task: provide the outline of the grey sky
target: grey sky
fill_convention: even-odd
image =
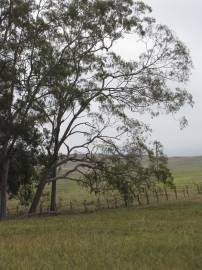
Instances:
[[[173,116],[164,115],[152,120],[148,116],[143,117],[145,121],[150,124],[153,130],[153,138],[159,140],[163,143],[166,154],[171,155],[202,155],[202,30],[201,26],[202,20],[202,1],[198,0],[146,0],[145,3],[149,4],[153,10],[153,17],[156,18],[158,23],[164,24],[168,25],[187,46],[190,50],[194,66],[190,80],[186,87],[192,93],[195,103],[194,109],[189,108],[188,106],[182,109],[181,112]],[[137,47],[134,46],[133,37],[124,40],[119,43],[116,48],[121,55],[129,59],[133,58],[137,52]],[[189,124],[185,129],[180,130],[178,119],[184,115],[188,118]]]

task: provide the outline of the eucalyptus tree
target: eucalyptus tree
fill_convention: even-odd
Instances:
[[[69,161],[76,162],[74,166],[60,177],[69,177],[72,172],[77,171],[81,173],[82,168],[93,168],[99,165],[93,156],[94,144],[101,142],[110,145],[123,134],[136,130],[140,123],[129,119],[128,112],[144,112],[148,111],[153,115],[157,115],[161,109],[173,113],[177,111],[186,103],[192,103],[192,99],[189,93],[179,86],[188,80],[191,64],[188,50],[166,26],[156,25],[154,19],[148,16],[152,9],[141,1],[123,0],[104,1],[96,0],[70,0],[58,1],[0,0],[0,7],[0,111],[1,189],[1,216],[5,216],[6,208],[6,198],[7,178],[9,171],[9,160],[15,145],[21,141],[32,146],[36,133],[40,130],[43,134],[44,141],[41,146],[41,150],[44,154],[43,167],[36,193],[29,212],[35,212],[45,185],[49,181],[53,181],[51,210],[55,210],[56,178],[56,170],[60,165]],[[133,34],[145,44],[145,50],[139,55],[138,60],[127,61],[113,51],[113,45],[127,34]],[[83,155],[74,155],[75,150],[82,151]],[[58,157],[62,150],[63,158]],[[171,85],[170,81],[176,82]]]
[[[38,102],[37,108],[45,118],[48,124],[43,126],[46,134],[46,144],[44,148],[45,160],[42,175],[29,213],[35,212],[46,182],[53,182],[51,210],[55,210],[56,180],[60,178],[68,178],[73,171],[81,172],[82,168],[91,168],[98,165],[93,156],[93,144],[101,142],[110,144],[115,138],[139,125],[138,121],[133,121],[133,125],[129,124],[128,112],[140,113],[148,112],[155,116],[161,111],[175,113],[186,103],[192,104],[192,97],[184,88],[184,84],[188,79],[192,63],[186,46],[165,26],[156,24],[154,19],[150,16],[151,8],[142,2],[129,0],[111,0],[107,1],[93,0],[81,0],[47,1],[40,1],[41,8],[40,13],[44,23],[48,26],[44,31],[44,36],[51,49],[45,51],[47,64],[51,71],[47,74],[48,84],[46,88],[48,95]],[[135,60],[127,61],[115,52],[112,46],[127,34],[134,34],[144,45],[143,51]],[[69,161],[75,162],[75,166],[60,176],[56,176],[56,168]],[[74,154],[75,150],[83,152],[80,156]],[[59,153],[63,151],[63,159],[59,158]],[[134,43],[134,50],[138,45]],[[40,75],[44,74],[43,68]]]

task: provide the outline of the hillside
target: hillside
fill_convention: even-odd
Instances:
[[[197,182],[202,182],[202,156],[192,156],[188,157],[170,157],[168,160],[168,165],[174,176],[176,183],[182,184],[192,182],[196,183]]]
[[[173,171],[180,169],[186,170],[186,168],[190,168],[202,167],[202,156],[189,156],[181,157],[175,156],[177,157],[169,157],[168,161],[170,169],[175,170]]]

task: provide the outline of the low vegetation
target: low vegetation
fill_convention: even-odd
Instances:
[[[202,259],[202,194],[186,200],[175,200],[154,205],[131,208],[107,209],[91,213],[71,215],[45,216],[21,219],[9,220],[0,223],[0,269],[13,270],[45,269],[96,270],[106,269],[117,270],[121,269],[132,270],[136,269],[145,270],[184,270],[201,269]],[[202,161],[201,156],[191,158],[169,158],[169,164],[178,185],[192,183],[201,179],[202,170],[199,169]],[[58,183],[58,193],[60,197],[72,199],[76,198],[85,199],[92,199],[89,194],[79,186],[73,183],[63,182]]]
[[[137,209],[118,209],[101,211],[91,214],[59,216],[5,221],[0,224],[0,255],[1,269],[11,270],[46,269],[71,269],[94,270],[109,269],[116,270],[123,269],[132,270],[136,269],[145,270],[184,270],[201,269],[202,259],[202,237],[201,233],[202,225],[202,211],[201,202],[191,202],[181,203],[176,204],[162,205],[157,207],[153,207]]]

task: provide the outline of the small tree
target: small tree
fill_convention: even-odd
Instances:
[[[157,141],[154,142],[153,156],[151,156],[151,161],[152,165],[151,166],[151,170],[153,173],[158,182],[166,184],[173,185],[173,177],[168,167],[168,158],[164,155],[163,151],[163,147],[161,143]]]
[[[171,173],[167,166],[167,159],[164,155],[160,142],[154,142],[155,148],[155,152],[146,146],[146,141],[142,135],[141,129],[140,130],[135,132],[136,136],[133,135],[131,143],[128,141],[124,146],[120,147],[112,143],[102,146],[102,153],[94,157],[97,161],[97,166],[82,173],[83,177],[79,180],[81,184],[92,192],[99,193],[106,193],[110,191],[114,191],[119,193],[123,199],[126,207],[131,202],[137,200],[140,205],[139,193],[148,189],[156,187],[157,184],[161,183],[169,185],[173,185],[173,178]]]

